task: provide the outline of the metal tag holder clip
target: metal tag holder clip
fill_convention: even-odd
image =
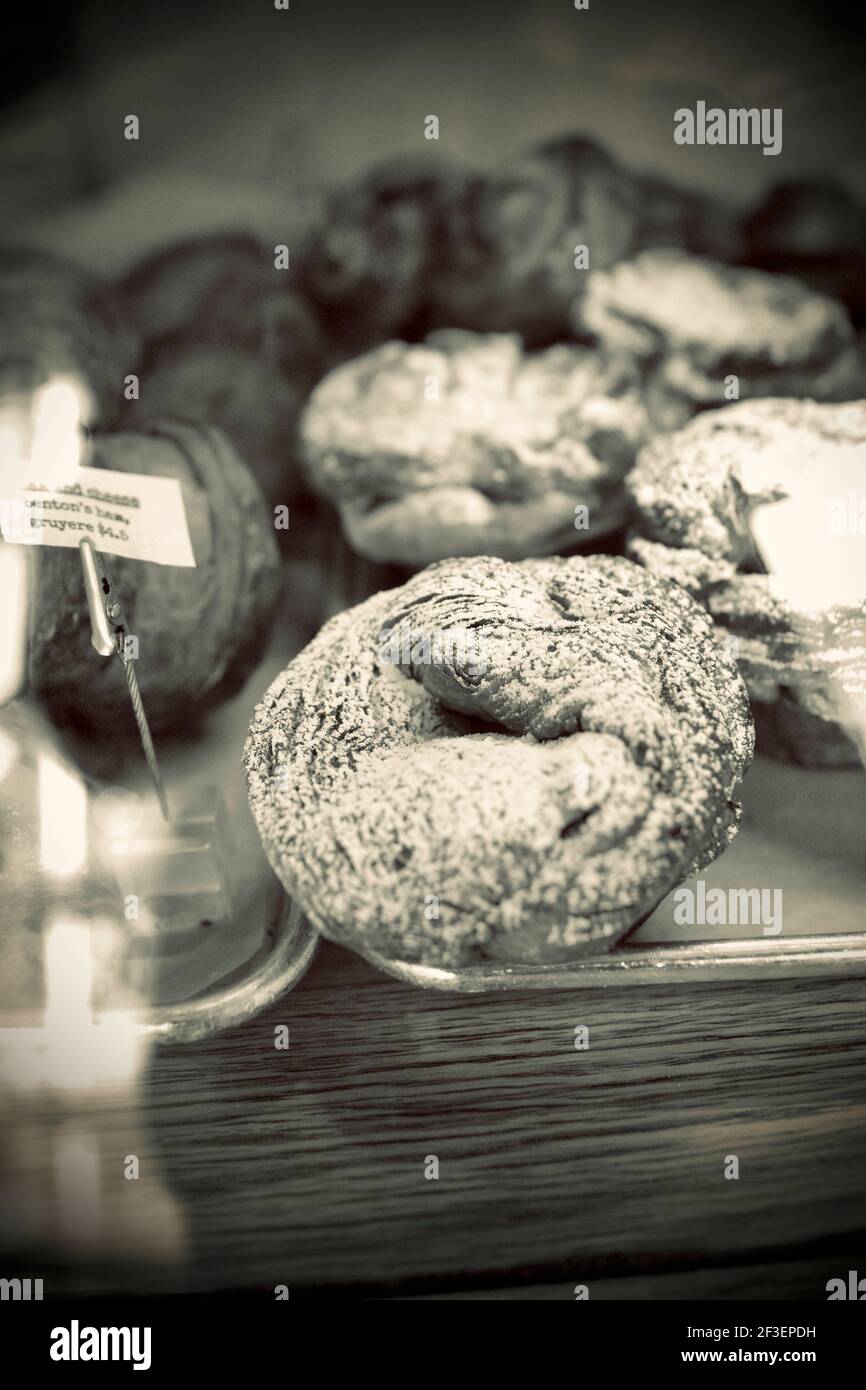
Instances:
[[[164,786],[141,696],[134,665],[134,659],[127,649],[127,639],[130,635],[119,596],[113,588],[100,555],[88,537],[80,541],[80,550],[86,595],[91,624],[91,642],[97,653],[103,656],[116,655],[122,663],[134,714],[146,760],[149,768],[164,819],[170,819]]]

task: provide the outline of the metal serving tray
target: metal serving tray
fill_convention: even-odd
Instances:
[[[387,958],[375,952],[361,952],[372,965],[398,979],[431,990],[473,993],[526,989],[603,988],[624,986],[700,982],[746,981],[760,979],[835,977],[841,974],[866,976],[866,933],[781,940],[773,939],[681,943],[621,944],[603,956],[587,958],[573,963],[529,966],[483,965],[449,971]]]

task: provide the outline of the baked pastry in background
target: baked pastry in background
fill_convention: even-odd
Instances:
[[[218,427],[225,433],[245,465],[250,469],[271,505],[292,504],[305,489],[300,465],[297,425],[313,379],[296,376],[293,380],[281,374],[274,365],[242,347],[212,343],[173,343],[148,357],[142,372],[140,400],[128,403],[123,427],[134,430],[149,419],[166,417]]]
[[[332,350],[340,357],[349,357],[391,337],[422,333],[433,262],[441,249],[446,205],[456,197],[464,176],[452,167],[430,159],[403,156],[375,166],[360,179],[335,192],[328,201],[324,223],[302,255],[297,281],[323,324]]]
[[[482,332],[519,331],[528,346],[537,346],[571,334],[570,307],[592,274],[614,264],[632,251],[639,218],[635,181],[599,144],[575,135],[545,142],[489,175],[469,179],[448,208],[443,249],[431,293],[431,324],[444,327],[458,326]],[[588,248],[588,268],[575,268],[576,248]]]
[[[654,574],[676,581],[709,610],[724,641],[735,651],[754,703],[759,750],[810,766],[857,764],[856,745],[842,727],[866,726],[866,515],[859,517],[856,479],[866,477],[866,401],[825,405],[806,400],[769,399],[737,404],[699,416],[679,433],[658,437],[642,450],[628,484],[638,512],[640,532],[630,542],[630,553]],[[769,531],[759,529],[759,514],[774,510]]]
[[[56,377],[74,378],[80,389],[81,419],[86,425],[110,425],[117,417],[123,405],[124,376],[136,370],[139,348],[135,334],[124,319],[109,286],[66,259],[28,248],[0,248],[0,395],[28,393]]]
[[[316,318],[292,287],[291,272],[274,269],[272,252],[250,236],[214,235],[195,238],[154,253],[136,266],[119,286],[120,295],[145,342],[138,400],[127,403],[123,426],[135,430],[142,421],[166,416],[222,428],[273,504],[291,504],[303,488],[298,462],[297,420],[304,400],[325,367],[325,344]]]
[[[794,275],[826,294],[832,295],[845,304],[857,326],[866,322],[866,207],[843,185],[831,179],[817,179],[783,181],[770,189],[763,200],[743,219],[743,261],[769,271]]]
[[[537,354],[524,354],[517,335],[480,335],[454,331],[433,334],[421,345],[392,342],[331,372],[315,389],[300,425],[311,484],[337,504],[349,543],[368,558],[417,566],[449,556],[484,553],[510,558],[549,553],[595,539],[622,525],[628,511],[622,480],[647,434],[647,420],[634,373],[588,348],[564,344]]]
[[[146,342],[183,333],[196,339],[221,338],[233,331],[242,342],[256,336],[266,250],[254,237],[243,234],[215,234],[195,237],[165,246],[138,261],[116,287],[127,314]],[[275,287],[282,289],[282,281],[275,280]]]
[[[152,353],[164,343],[204,343],[240,347],[266,358],[287,375],[312,358],[318,365],[324,353],[320,327],[295,287],[295,271],[275,268],[273,251],[250,235],[213,235],[196,237],[164,248],[142,259],[118,284],[117,293],[127,315]]]
[[[239,689],[260,658],[268,637],[278,597],[279,572],[274,530],[257,485],[221,431],[172,422],[157,422],[139,432],[95,436],[91,462],[97,467],[180,479],[196,568],[178,568],[108,555],[105,565],[123,606],[130,633],[138,638],[139,657],[135,668],[148,719],[154,732],[187,727]],[[31,627],[30,684],[57,724],[112,739],[135,728],[120,660],[98,656],[93,649],[80,558],[76,550],[45,547],[38,555]]]
[[[646,915],[675,884],[716,857],[735,834],[740,810],[733,797],[751,758],[753,733],[746,692],[732,659],[716,643],[708,616],[681,590],[614,556],[533,559],[515,565],[489,557],[445,561],[333,618],[269,688],[255,713],[244,755],[250,802],[270,863],[319,931],[351,948],[456,969],[483,960],[537,963],[568,960],[611,946]]]
[[[723,405],[726,400],[765,396],[804,396],[833,402],[863,395],[863,372],[850,319],[841,305],[791,278],[721,264],[672,249],[649,251],[591,278],[585,293],[575,301],[574,318],[578,328],[593,333],[605,349],[630,355],[640,367],[646,384],[647,402],[655,427],[664,430],[680,428],[698,410]],[[730,394],[734,377],[737,395]]]

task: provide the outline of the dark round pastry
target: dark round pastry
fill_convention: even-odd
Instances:
[[[291,504],[302,492],[297,443],[297,423],[300,407],[325,366],[325,349],[320,327],[288,278],[289,272],[275,269],[269,249],[250,236],[217,235],[194,238],[145,258],[123,281],[119,291],[146,342],[138,400],[128,403],[123,424],[132,429],[148,419],[168,417],[222,428],[273,504]]]
[[[488,557],[443,562],[335,617],[273,683],[256,710],[244,754],[250,802],[271,865],[320,931],[347,946],[438,967],[459,967],[487,959],[530,963],[569,960],[614,944],[678,882],[715,858],[734,836],[740,812],[734,797],[752,754],[753,730],[745,689],[730,657],[717,645],[708,616],[681,588],[653,578],[622,557],[593,556],[508,562]]]
[[[764,199],[743,221],[743,260],[747,263],[771,271],[793,275],[844,302],[858,326],[866,322],[866,207],[845,187],[833,179],[815,179],[784,181],[771,188]]]
[[[260,658],[270,630],[279,590],[278,560],[273,528],[256,483],[219,430],[161,420],[139,432],[95,436],[92,463],[97,467],[176,478],[181,482],[196,568],[179,568],[105,555],[104,564],[124,609],[130,634],[138,637],[139,657],[135,668],[147,715],[154,733],[187,726],[238,690]],[[79,553],[74,550],[46,547],[39,553],[31,623],[31,685],[58,725],[91,731],[106,738],[133,727],[128,691],[120,660],[98,656],[93,649]]]
[[[537,346],[571,334],[570,307],[593,273],[611,266],[632,251],[639,218],[635,184],[631,176],[594,142],[574,136],[544,143],[490,176],[470,179],[449,206],[444,244],[431,295],[432,326],[458,326],[480,331],[520,331],[528,346]],[[575,268],[576,247],[588,247],[589,270]]]
[[[699,410],[724,404],[726,400],[775,395],[808,396],[818,400],[839,401],[855,398],[864,392],[863,370],[850,321],[842,306],[793,279],[725,265],[672,249],[645,252],[607,272],[593,275],[585,294],[574,303],[575,325],[594,334],[608,351],[628,354],[640,365],[646,384],[648,406],[657,429],[679,429]]]
[[[244,464],[248,466],[272,505],[293,503],[303,490],[297,431],[298,419],[313,380],[309,376],[283,377],[272,363],[242,347],[212,343],[186,343],[175,341],[149,355],[141,372],[140,399],[128,404],[124,427],[134,429],[149,418],[169,417],[218,427],[228,436]]]
[[[462,184],[462,176],[449,167],[429,159],[401,157],[376,166],[361,179],[334,193],[327,204],[325,219],[302,258],[298,280],[325,327],[329,340],[339,356],[351,356],[382,340],[412,331],[413,324],[424,316],[432,264],[441,244],[445,206]]]
[[[214,327],[219,338],[227,329],[243,341],[257,331],[258,295],[250,291],[261,286],[266,249],[253,237],[242,234],[201,235],[157,250],[136,263],[116,288],[128,314],[145,341],[181,333],[196,338],[213,336]]]
[[[0,249],[0,395],[29,393],[56,377],[73,378],[79,389],[82,423],[105,426],[115,421],[123,404],[124,376],[137,368],[138,342],[120,312],[115,298],[108,286],[69,261],[41,251],[23,248]]]
[[[677,582],[710,611],[723,641],[735,652],[755,706],[760,750],[810,766],[855,765],[859,760],[855,745],[840,723],[853,727],[866,721],[866,561],[862,533],[829,530],[835,508],[848,511],[851,479],[866,476],[866,402],[820,404],[806,400],[767,400],[739,403],[698,417],[679,433],[658,437],[642,450],[628,484],[638,512],[640,532],[630,542],[630,553],[654,574]],[[755,537],[755,511],[787,504],[787,551],[794,557],[792,574],[765,573],[772,557]],[[823,559],[815,563],[822,540]]]
[[[311,363],[320,370],[324,352],[319,325],[294,288],[293,270],[275,269],[273,251],[251,236],[226,234],[195,237],[146,256],[118,285],[118,296],[151,352],[159,352],[165,343],[203,343],[241,348],[265,358],[286,375],[307,371]]]
[[[625,523],[628,503],[622,480],[650,431],[636,373],[590,348],[564,344],[536,354],[525,354],[516,335],[480,335],[454,330],[432,334],[422,345],[391,342],[331,372],[314,390],[301,424],[304,453],[313,486],[336,503],[350,544],[367,558],[417,567],[450,556],[485,554],[516,559],[591,543]]]

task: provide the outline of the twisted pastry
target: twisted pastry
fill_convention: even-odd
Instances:
[[[352,356],[387,338],[411,332],[416,320],[425,318],[432,274],[443,249],[445,209],[465,185],[463,172],[428,158],[402,156],[372,167],[363,177],[336,191],[328,200],[324,224],[302,253],[298,279],[324,327],[332,350],[340,357]]]
[[[293,288],[285,272],[274,267],[272,250],[248,235],[215,234],[191,238],[155,252],[138,262],[117,287],[118,298],[146,344],[149,368],[166,351],[197,345],[228,346],[237,351],[242,350],[264,360],[289,379],[319,367],[323,352],[321,333],[314,316]]]
[[[740,810],[732,795],[751,758],[753,733],[746,694],[731,658],[715,643],[709,619],[685,592],[616,557],[556,558],[512,563],[483,557],[443,562],[335,617],[273,683],[255,713],[245,751],[250,803],[272,866],[323,934],[348,945],[440,966],[458,966],[483,958],[528,962],[568,960],[621,937],[685,876],[714,859],[735,833]]]
[[[116,291],[129,317],[145,342],[181,335],[220,341],[232,330],[235,341],[255,340],[255,329],[263,295],[269,288],[264,248],[252,237],[242,234],[201,235],[163,247],[139,260],[117,284]]]
[[[603,147],[581,136],[565,136],[535,146],[488,175],[467,179],[446,209],[443,245],[430,287],[430,313],[432,326],[462,327],[483,332],[518,331],[529,346],[541,346],[568,333],[570,306],[586,285],[588,273],[574,264],[577,246],[587,246],[592,273],[609,267],[633,251],[639,222],[638,195],[634,180]]]

